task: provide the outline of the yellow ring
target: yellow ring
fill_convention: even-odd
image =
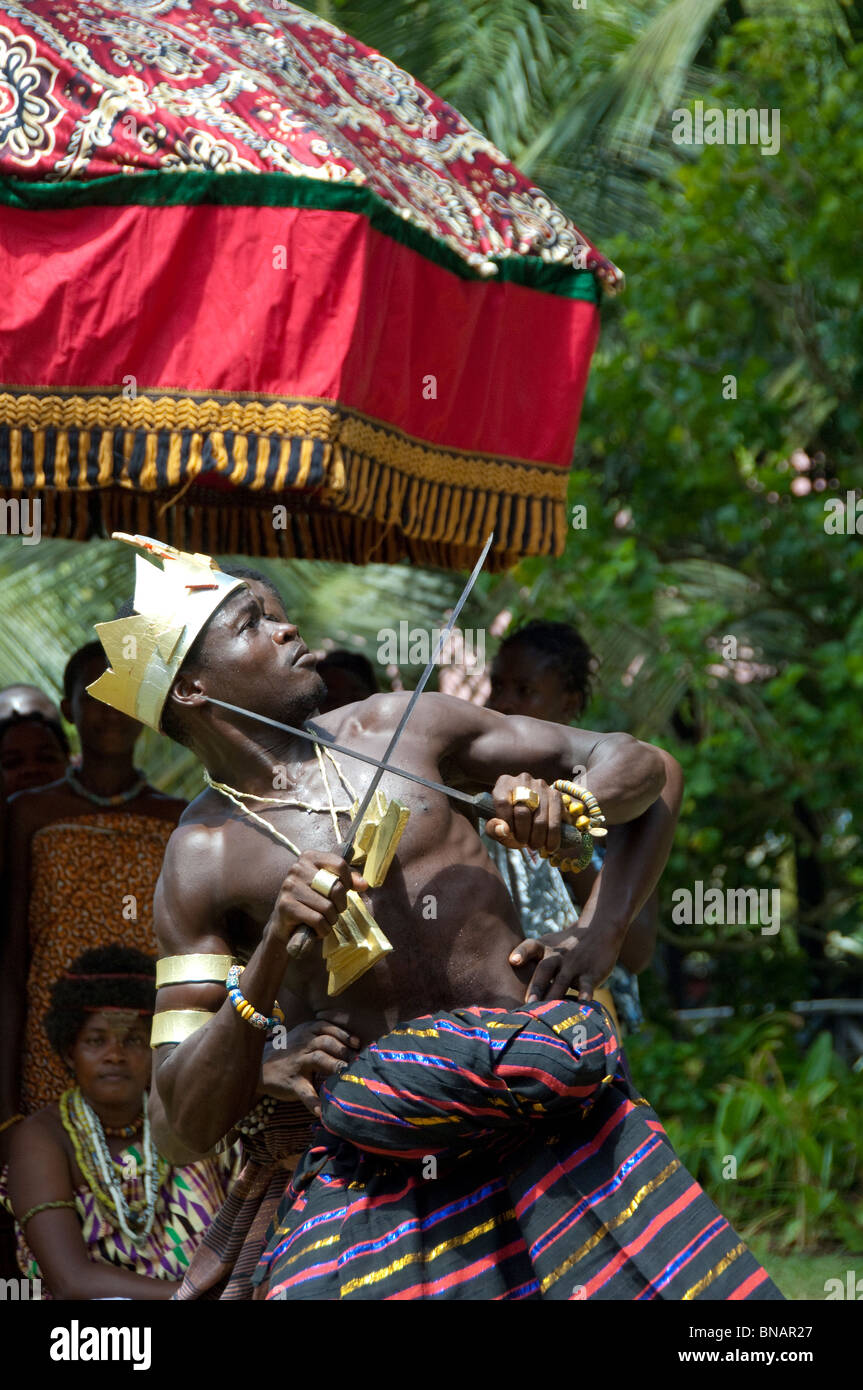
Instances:
[[[535,812],[539,808],[541,799],[539,793],[533,789],[523,786],[518,786],[512,789],[510,798],[512,806],[526,806],[531,812]]]
[[[311,881],[310,885],[312,889],[326,897],[330,898],[335,885],[340,882],[338,876],[325,869],[321,868],[316,873]]]

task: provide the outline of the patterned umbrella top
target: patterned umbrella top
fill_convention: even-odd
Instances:
[[[210,0],[26,0],[1,0],[0,11],[13,25],[0,25],[0,169],[5,175],[36,180],[91,179],[150,170],[260,171],[367,187],[404,219],[434,236],[486,275],[497,271],[492,259],[518,254],[594,271],[607,287],[615,289],[622,277],[555,204],[455,110],[381,54],[293,4],[214,3]]]
[[[623,278],[549,198],[453,109],[383,56],[294,5],[221,0],[0,0],[0,405],[0,497],[38,500],[45,534],[83,538],[116,530],[153,535],[185,549],[470,566],[489,531],[496,532],[491,566],[506,567],[523,555],[561,553],[567,533],[567,481],[604,288],[616,289]]]

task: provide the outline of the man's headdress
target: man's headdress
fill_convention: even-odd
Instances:
[[[95,625],[110,666],[87,690],[92,696],[159,731],[162,711],[172,685],[194,641],[217,609],[234,590],[245,586],[245,580],[225,574],[210,556],[183,552],[152,538],[113,533],[113,538],[139,547],[164,560],[162,569],[140,556],[136,557],[135,613],[129,617]]]

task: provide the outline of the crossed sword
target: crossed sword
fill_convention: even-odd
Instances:
[[[423,692],[445,643],[456,623],[460,613],[478,578],[494,539],[494,531],[488,537],[481,553],[423,672],[403,712],[381,760],[335,742],[324,729],[316,728],[309,720],[304,727],[293,726],[210,696],[210,703],[237,714],[246,716],[310,742],[318,744],[377,768],[344,839],[335,851],[343,860],[348,861],[365,814],[373,800],[382,777],[387,773],[421,785],[467,804],[486,821],[498,814],[492,796],[487,793],[469,794],[392,764],[390,760],[420,696]],[[318,941],[311,927],[301,927],[291,938],[289,953],[296,959],[301,957]],[[572,826],[562,825],[561,830],[561,847],[578,848],[581,844],[581,834]]]

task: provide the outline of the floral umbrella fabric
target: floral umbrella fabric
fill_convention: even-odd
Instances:
[[[601,287],[616,288],[622,277],[551,201],[449,105],[381,55],[296,6],[198,0],[0,0],[0,441],[0,490],[5,497],[40,501],[43,533],[84,537],[116,529],[148,533],[190,549],[427,563],[458,567],[468,565],[493,527],[496,565],[563,549],[566,480],[598,321]]]

